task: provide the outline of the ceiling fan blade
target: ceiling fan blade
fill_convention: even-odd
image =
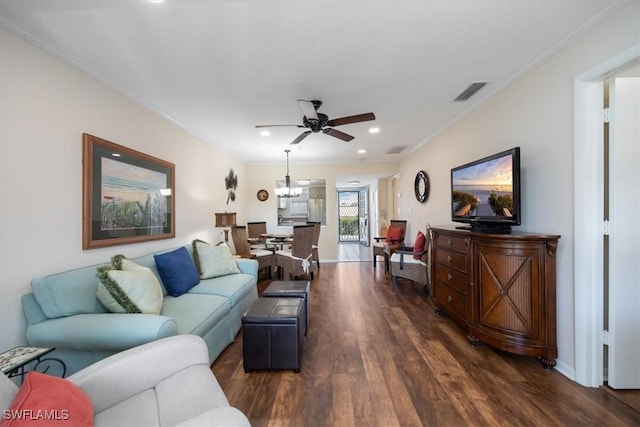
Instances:
[[[300,107],[303,112],[304,116],[308,119],[318,120],[318,118],[316,110],[312,101],[303,100],[299,100],[297,101]]]
[[[375,120],[375,115],[371,111],[370,113],[366,113],[350,116],[329,120],[327,124],[329,126],[338,126],[348,124],[361,122]]]
[[[274,125],[255,125],[256,128],[275,127],[297,127],[302,128],[305,126],[293,124],[276,124]]]
[[[310,134],[311,134],[311,131],[306,131],[301,134],[295,139],[290,143],[290,145],[294,145],[299,143],[304,139]]]
[[[347,142],[353,140],[355,136],[353,136],[332,128],[326,128],[322,130],[323,132],[324,133],[342,140]]]

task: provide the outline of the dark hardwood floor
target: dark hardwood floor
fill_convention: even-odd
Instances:
[[[212,368],[231,404],[245,413],[254,426],[468,426],[640,426],[640,414],[602,389],[582,387],[554,370],[546,371],[536,359],[501,352],[484,345],[470,346],[463,331],[446,317],[435,314],[421,287],[401,280],[397,294],[392,293],[389,277],[385,277],[380,264],[375,271],[370,262],[324,264],[312,284],[311,311],[308,335],[305,340],[301,372],[284,371],[244,372],[242,362],[242,332],[215,362]],[[270,281],[263,280],[259,284],[260,295]]]

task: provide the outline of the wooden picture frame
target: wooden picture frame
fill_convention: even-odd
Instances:
[[[83,133],[83,249],[90,249],[162,239],[175,238],[175,165],[171,163],[88,134]]]

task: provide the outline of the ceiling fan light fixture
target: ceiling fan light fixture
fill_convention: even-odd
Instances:
[[[380,128],[378,127],[372,127],[369,129],[369,133],[374,134],[378,133],[380,132]]]
[[[262,130],[260,133],[261,136],[266,137],[270,136],[271,135],[270,131],[266,130]]]
[[[366,149],[360,149],[356,151],[358,152],[356,153],[360,154],[364,154],[366,153]]]

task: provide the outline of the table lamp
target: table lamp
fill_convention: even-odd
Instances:
[[[222,213],[215,213],[215,227],[224,227],[224,239],[228,244],[228,235],[230,227],[235,226],[236,224],[236,213],[231,213],[226,212]]]

